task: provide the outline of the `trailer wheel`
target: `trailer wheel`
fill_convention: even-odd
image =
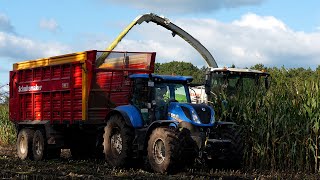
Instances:
[[[18,157],[22,160],[26,159],[27,158],[32,158],[32,146],[34,131],[30,129],[25,129],[27,128],[20,130],[18,134],[17,143],[17,151]]]
[[[43,159],[44,158],[45,150],[45,143],[43,134],[40,130],[36,130],[33,137],[33,141],[32,148],[33,158],[35,161],[39,161]]]
[[[180,157],[179,156],[180,150],[180,146],[178,136],[178,131],[177,133],[174,129],[164,128],[160,127],[155,129],[150,136],[148,143],[148,159],[151,167],[154,171],[159,173],[172,172],[176,170],[180,167],[179,162]]]
[[[118,115],[113,115],[107,123],[107,126],[105,127],[104,140],[103,144],[104,146],[104,152],[106,161],[111,165],[117,167],[121,167],[129,165],[132,152],[132,144],[134,135],[133,134],[133,130],[128,126],[127,126],[122,117]]]

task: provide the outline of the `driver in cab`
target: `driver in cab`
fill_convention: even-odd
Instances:
[[[167,90],[167,86],[159,86],[161,87],[156,87],[155,97],[156,105],[156,117],[158,120],[161,119],[165,119],[165,115],[166,105],[167,104],[166,101],[166,95],[168,91]]]

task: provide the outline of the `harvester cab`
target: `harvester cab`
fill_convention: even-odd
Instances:
[[[208,97],[208,101],[213,94],[215,96],[224,92],[225,92],[228,97],[235,95],[237,93],[247,91],[254,88],[256,90],[261,90],[263,91],[268,89],[270,84],[270,74],[264,71],[254,70],[250,69],[228,68],[209,68],[206,74],[205,92]]]

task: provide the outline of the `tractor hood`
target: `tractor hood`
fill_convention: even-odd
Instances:
[[[171,120],[176,120],[180,122],[183,121],[188,122],[196,126],[213,126],[213,125],[215,121],[215,115],[214,111],[211,107],[204,104],[196,104],[186,103],[172,102],[169,104],[168,111],[168,119]]]

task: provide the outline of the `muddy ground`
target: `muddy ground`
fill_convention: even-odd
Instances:
[[[46,160],[40,162],[36,162],[28,160],[22,161],[17,158],[14,146],[5,146],[7,147],[0,146],[0,179],[320,179],[320,174],[309,174],[296,172],[292,173],[278,172],[269,172],[247,171],[241,170],[241,171],[198,169],[188,169],[173,175],[165,175],[153,173],[147,170],[139,169],[118,169],[110,167],[109,165],[102,160],[72,160],[70,154],[70,150],[62,150],[61,159]]]

